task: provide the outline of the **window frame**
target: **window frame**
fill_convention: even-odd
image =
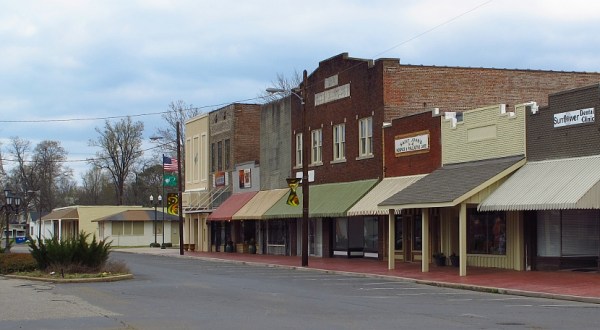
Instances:
[[[316,129],[311,131],[311,164],[322,164],[322,129]]]
[[[368,157],[373,155],[373,116],[359,119],[359,157]]]
[[[295,163],[296,167],[300,167],[302,166],[303,148],[303,133],[301,132],[296,134],[296,139],[295,143],[296,147],[296,159]]]
[[[333,133],[333,161],[342,161],[346,159],[345,148],[345,123],[341,123],[333,126],[332,135]]]

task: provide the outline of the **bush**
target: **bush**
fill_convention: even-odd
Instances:
[[[31,254],[37,263],[39,270],[45,270],[50,267],[53,269],[58,269],[71,272],[79,270],[79,271],[92,272],[99,271],[108,259],[111,247],[110,242],[101,241],[97,241],[94,234],[91,243],[88,243],[89,234],[81,231],[78,237],[68,239],[59,241],[57,238],[49,239],[38,242],[32,240],[28,243],[31,250]]]
[[[2,253],[0,256],[0,274],[8,274],[18,272],[27,272],[34,271],[37,265],[36,261],[31,254],[15,253]]]

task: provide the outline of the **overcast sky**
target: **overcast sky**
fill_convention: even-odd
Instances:
[[[578,0],[564,1],[542,0],[431,0],[427,1],[381,0],[230,1],[226,0],[98,0],[64,1],[0,0],[0,139],[5,168],[12,166],[7,151],[7,139],[16,136],[29,140],[34,145],[43,140],[59,140],[69,153],[69,166],[76,171],[76,181],[87,167],[86,162],[77,162],[93,156],[96,150],[88,146],[88,141],[97,137],[94,127],[103,127],[104,120],[53,121],[57,119],[105,118],[111,116],[152,114],[133,118],[145,123],[145,138],[151,137],[161,122],[159,113],[168,110],[169,103],[180,100],[209,111],[233,102],[261,102],[256,97],[280,74],[291,76],[294,71],[314,70],[322,60],[344,52],[359,59],[398,58],[404,64],[600,72],[600,2]]]

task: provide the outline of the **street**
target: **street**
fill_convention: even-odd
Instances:
[[[401,281],[326,273],[309,270],[297,270],[215,261],[113,252],[110,257],[126,262],[136,277],[132,280],[108,283],[54,284],[0,278],[0,329],[290,329],[504,329],[595,329],[600,319],[600,305],[573,302],[466,291],[422,285]]]

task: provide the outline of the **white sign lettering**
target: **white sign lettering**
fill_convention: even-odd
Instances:
[[[412,152],[416,152],[429,150],[429,134],[422,134],[418,135],[395,139],[395,152],[397,155],[400,154]]]
[[[581,124],[591,123],[595,123],[595,117],[594,108],[588,108],[566,112],[554,114],[554,128]]]

